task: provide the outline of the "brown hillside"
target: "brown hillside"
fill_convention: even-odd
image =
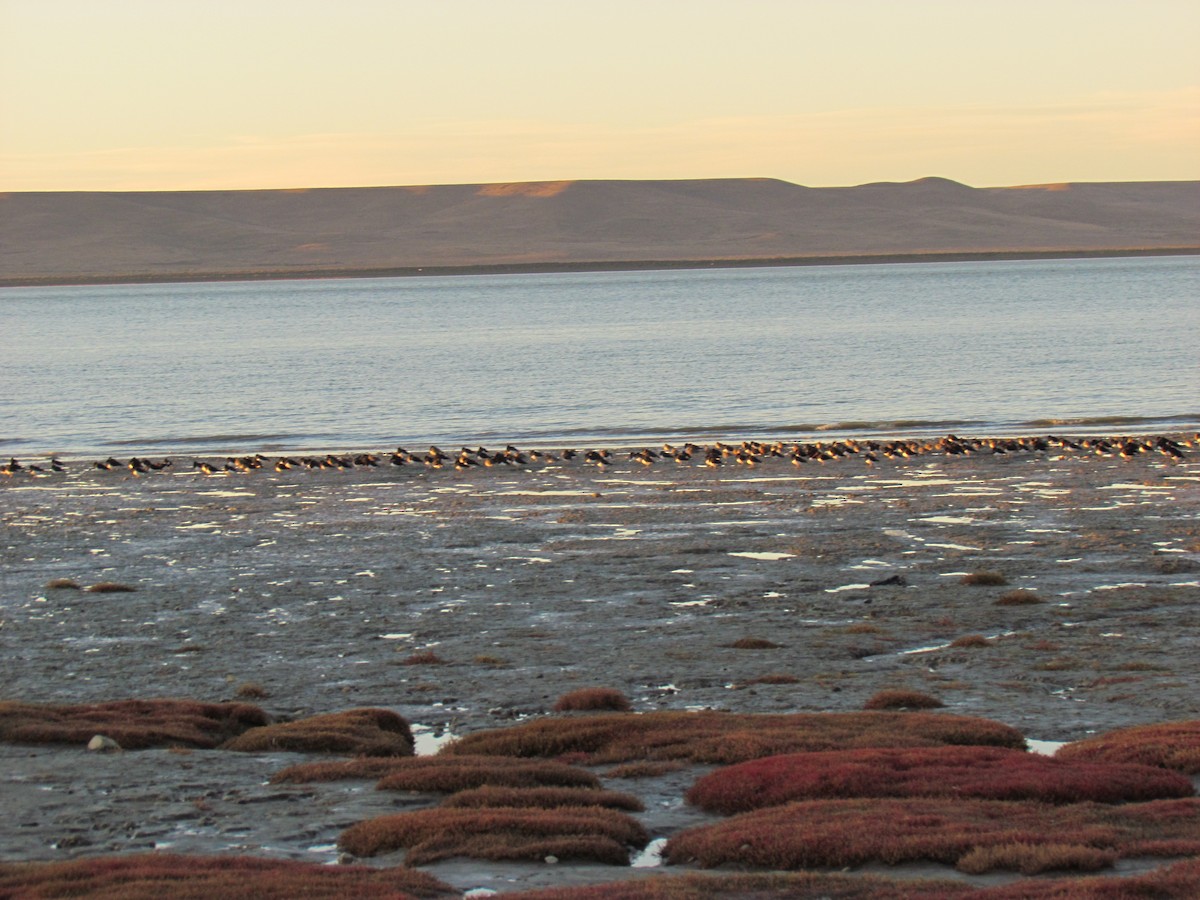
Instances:
[[[0,282],[180,276],[197,277],[258,273],[286,274],[430,267],[764,259],[893,254],[1128,250],[1200,247],[1200,182],[1090,183],[980,189],[935,177],[907,183],[880,183],[841,188],[808,188],[773,179],[670,181],[596,181],[261,191],[0,193]]]

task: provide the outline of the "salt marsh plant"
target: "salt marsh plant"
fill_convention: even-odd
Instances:
[[[362,708],[308,717],[289,722],[272,724],[249,730],[224,744],[221,749],[249,752],[307,752],[352,754],[362,756],[411,756],[414,751],[413,736],[408,723],[399,715],[389,710],[378,708]]]
[[[210,900],[217,897],[235,900],[289,900],[296,897],[318,900],[352,897],[368,900],[403,900],[407,898],[447,898],[460,896],[459,892],[422,871],[405,868],[335,867],[314,863],[230,855],[208,856],[156,853],[121,856],[104,856],[60,862],[32,863],[0,863],[0,895],[7,897],[106,897],[139,900],[168,897],[172,900]]]
[[[616,766],[604,773],[605,778],[618,779],[631,779],[660,777],[687,768],[686,763],[675,760],[668,761],[649,761],[631,762]]]
[[[851,875],[835,873],[796,872],[792,873],[690,873],[682,875],[656,875],[652,878],[626,880],[587,886],[550,888],[507,895],[512,900],[743,900],[747,898],[800,900],[804,898],[827,898],[839,900],[966,900],[986,900],[985,895],[975,893],[974,886],[942,880],[909,878],[893,880],[871,875]]]
[[[555,712],[576,711],[608,711],[625,712],[631,709],[630,701],[621,691],[612,688],[598,687],[590,687],[572,691],[559,697],[554,707]]]
[[[944,744],[975,744],[1024,748],[1024,736],[1007,725],[985,719],[924,712],[874,712],[767,715],[667,711],[636,715],[618,714],[584,717],[552,717],[466,735],[441,750],[441,755],[478,754],[524,757],[561,757],[568,754],[591,765],[647,760],[677,760],[698,763],[730,763],[783,753],[856,747],[925,746]]]
[[[995,601],[995,605],[1006,606],[1035,605],[1044,602],[1040,596],[1035,592],[1027,589],[1015,589],[1002,594]]]
[[[1110,848],[1103,849],[1077,844],[1061,843],[1039,844],[1016,841],[1012,843],[975,848],[959,859],[956,868],[965,873],[976,875],[998,870],[1016,871],[1026,875],[1034,875],[1050,871],[1095,871],[1113,866],[1118,858],[1117,852]]]
[[[902,877],[893,879],[874,875],[806,872],[736,873],[692,873],[580,886],[551,888],[507,894],[514,900],[742,900],[747,897],[764,898],[836,898],[840,900],[1042,900],[1129,900],[1133,898],[1167,898],[1200,897],[1200,860],[1185,860],[1138,875],[1122,877],[1109,874],[1091,877],[1074,874],[1058,878],[1041,877],[982,887],[960,881]]]
[[[885,630],[875,623],[867,622],[858,622],[847,626],[843,629],[843,633],[848,634],[883,634]]]
[[[1200,720],[1183,720],[1133,727],[1116,730],[1065,745],[1056,753],[1056,757],[1067,760],[1093,760],[1135,762],[1171,769],[1190,775],[1200,775]]]
[[[404,659],[399,661],[400,665],[408,666],[425,665],[436,665],[445,664],[446,661],[431,650],[421,650],[413,653]]]
[[[1119,803],[1190,797],[1194,792],[1190,779],[1177,773],[1142,765],[1081,762],[1073,765],[1050,757],[1003,748],[944,746],[894,749],[857,749],[785,755],[754,760],[719,769],[700,778],[687,793],[688,802],[705,810],[726,815],[804,800],[879,797],[936,797],[1015,801],[1031,800],[1056,804],[1086,802]]]
[[[486,786],[517,788],[558,787],[599,788],[599,780],[587,770],[556,761],[469,756],[465,757],[438,756],[414,760],[414,765],[395,768],[380,779],[376,787],[381,790],[416,791],[451,793]]]
[[[343,761],[302,764],[285,768],[272,777],[272,783],[315,783],[345,780],[379,780],[378,789],[440,793],[452,793],[487,786],[514,788],[562,787],[596,789],[601,786],[596,776],[586,770],[552,761],[489,756],[434,756],[384,759],[361,758]]]
[[[956,865],[965,858],[975,872],[984,860],[981,849],[1022,844],[1049,846],[1062,844],[1064,835],[1069,835],[1073,845],[1113,851],[1114,859],[1141,856],[1185,856],[1200,853],[1200,801],[1194,798],[1115,805],[1088,803],[1056,805],[1027,801],[1003,801],[950,798],[804,800],[742,814],[715,824],[689,829],[669,839],[663,857],[674,864],[693,861],[703,867],[730,865],[775,869],[838,868],[875,863],[927,862]],[[992,866],[1026,866],[1026,858],[1009,852],[991,857]],[[1057,855],[1057,864],[1074,869],[1080,856],[1073,851]]]
[[[984,636],[979,634],[970,634],[961,636],[953,640],[949,645],[951,648],[962,649],[969,649],[984,648],[992,646],[992,641]]]
[[[1144,660],[1132,660],[1120,664],[1115,667],[1115,671],[1144,672],[1170,672],[1169,667],[1156,663]]]
[[[1062,646],[1060,643],[1044,639],[1041,639],[1027,645],[1025,649],[1041,652],[1055,652],[1061,650]]]
[[[346,828],[338,839],[339,847],[357,856],[372,856],[406,848],[405,866],[424,865],[440,859],[458,856],[490,860],[539,861],[549,858],[585,860],[616,865],[628,865],[630,847],[644,847],[650,837],[636,819],[616,810],[590,807],[582,808],[535,809],[491,808],[467,809],[439,808],[374,818]]]
[[[422,762],[430,758],[400,757],[357,757],[347,760],[301,763],[287,767],[271,777],[271,783],[322,783],[349,780],[376,780],[391,772],[414,763]]]
[[[968,573],[960,578],[960,584],[978,586],[1002,586],[1008,583],[1007,578],[1001,573],[997,571],[985,570]]]
[[[891,689],[877,692],[863,705],[866,710],[908,710],[940,708],[944,706],[942,701],[930,695],[918,691],[905,689]]]
[[[212,749],[250,729],[268,724],[271,718],[259,707],[244,703],[211,703],[173,699],[151,699],[68,705],[30,704],[13,701],[0,701],[0,741],[11,743],[44,743],[85,745],[96,733],[110,737],[126,750],[177,746]]]
[[[260,684],[253,682],[245,682],[239,686],[235,692],[235,696],[240,699],[266,699],[269,695],[268,691]]]
[[[1035,671],[1068,671],[1078,669],[1082,667],[1083,663],[1074,657],[1064,656],[1059,656],[1038,664],[1033,667]]]
[[[576,787],[548,787],[518,788],[487,785],[454,793],[441,802],[441,806],[458,808],[465,807],[475,808],[484,807],[526,808],[531,807],[550,809],[564,807],[599,807],[623,810],[629,812],[639,812],[644,810],[644,804],[636,797],[630,794],[607,790]]]
[[[730,643],[721,646],[728,648],[746,650],[755,650],[778,649],[783,646],[770,640],[762,638],[747,636],[738,639]]]

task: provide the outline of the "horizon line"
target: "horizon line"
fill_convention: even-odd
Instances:
[[[482,181],[333,185],[297,185],[288,187],[235,188],[80,189],[0,190],[0,197],[18,194],[66,194],[263,193],[301,193],[321,191],[409,189],[455,187],[504,187],[533,186],[558,187],[560,191],[578,184],[670,184],[732,182],[772,182],[812,190],[843,190],[879,186],[912,186],[929,183],[941,183],[974,190],[1065,190],[1074,185],[1113,184],[1184,184],[1200,182],[1200,177],[1193,179],[1152,179],[1056,181],[1007,185],[974,185],[944,176],[928,175],[905,181],[881,180],[855,184],[821,185],[804,184],[773,176],[724,176],[681,178],[600,178],[542,179],[507,181]]]

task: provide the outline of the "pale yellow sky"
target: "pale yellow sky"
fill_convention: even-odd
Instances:
[[[0,190],[131,190],[262,188],[613,178],[776,177],[807,185],[842,185],[939,175],[981,186],[1069,181],[1200,179],[1200,4],[1194,0],[745,0],[606,0],[413,0],[0,0]]]

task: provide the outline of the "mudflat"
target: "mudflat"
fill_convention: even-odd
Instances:
[[[860,710],[880,690],[904,687],[939,698],[949,713],[998,719],[1036,740],[1069,741],[1127,725],[1200,717],[1200,450],[1177,435],[1183,455],[1062,445],[891,455],[854,452],[822,462],[767,455],[740,463],[731,451],[720,466],[614,451],[607,466],[560,458],[436,469],[413,462],[275,470],[270,466],[205,475],[185,456],[163,471],[100,470],[88,460],[67,461],[67,472],[29,474],[30,459],[0,483],[1,699],[56,704],[159,696],[231,701],[240,692],[278,718],[379,705],[413,722],[425,753],[446,738],[550,714],[557,697],[576,688],[604,685],[625,693],[636,711],[709,709],[769,713]],[[267,786],[270,774],[303,757],[296,754],[143,751],[97,756],[83,748],[1,745],[6,815],[0,825],[0,858],[33,860],[161,848],[190,852],[242,852],[314,860],[334,859],[338,832],[359,819],[430,802],[353,785]],[[450,862],[430,870],[464,889],[623,878],[619,868]],[[679,799],[702,767],[644,780],[614,779],[612,786],[644,796],[647,827],[658,837],[707,818]],[[55,579],[125,585],[125,593],[47,587]]]

